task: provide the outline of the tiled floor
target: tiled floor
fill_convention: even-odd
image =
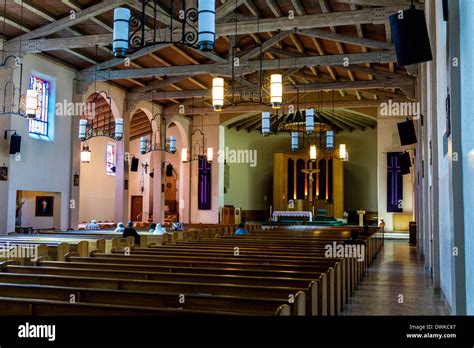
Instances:
[[[407,241],[386,240],[384,247],[368,271],[342,314],[346,316],[359,315],[449,315],[449,310],[442,295],[433,289],[429,274],[425,271],[422,261],[418,259],[415,247],[410,247]],[[399,303],[400,295],[403,295],[403,303]]]

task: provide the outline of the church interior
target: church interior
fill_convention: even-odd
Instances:
[[[472,109],[474,72],[473,0],[46,0],[0,0],[0,316],[142,316],[473,316],[474,310],[474,232],[474,150]]]

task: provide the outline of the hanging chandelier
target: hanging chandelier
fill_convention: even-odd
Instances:
[[[151,121],[152,123],[156,118],[160,118],[160,127],[156,132],[152,132],[149,137],[143,135],[140,139],[140,153],[143,155],[155,151],[161,151],[166,153],[175,154],[176,152],[176,136],[171,136],[168,138],[166,138],[166,120],[160,114],[156,114]],[[164,131],[161,130],[164,129]]]
[[[190,153],[187,148],[182,148],[181,155],[181,161],[184,163],[188,163],[199,160],[205,157],[208,163],[212,163],[214,158],[214,149],[211,147],[205,147],[206,143],[205,135],[203,131],[204,127],[204,113],[202,109],[201,118],[202,122],[201,126],[202,130],[197,127],[191,134],[191,141],[192,145]],[[192,110],[194,110],[194,97],[192,103]],[[202,100],[201,108],[203,109],[204,101]],[[194,113],[191,118],[194,119]]]
[[[166,119],[162,117],[161,113],[155,113],[155,104],[156,103],[152,102],[152,114],[155,114],[151,120],[151,124],[157,119],[161,120],[157,131],[155,132],[151,131],[149,137],[143,135],[140,139],[140,153],[143,155],[155,151],[160,151],[172,154],[176,153],[176,137],[174,136],[166,137],[166,129],[167,131]],[[155,98],[155,83],[156,79],[153,75],[152,100],[153,102]],[[164,95],[167,91],[163,91]]]
[[[119,118],[115,119],[110,108],[112,100],[106,91],[96,92],[92,100],[92,105],[94,105],[99,98],[104,98],[109,109],[105,112],[102,112],[102,106],[98,113],[104,117],[96,117],[96,115],[83,115],[79,122],[79,139],[84,142],[96,137],[107,137],[117,141],[121,141],[123,137],[124,122],[123,118]],[[94,114],[95,110],[93,110]]]
[[[27,89],[26,94],[22,94],[23,68],[23,64],[21,58],[21,45],[19,45],[20,48],[17,56],[13,55],[6,55],[5,51],[1,51],[2,55],[2,59],[0,61],[0,70],[11,70],[11,76],[15,77],[15,70],[19,69],[18,80],[14,81],[6,78],[3,86],[0,86],[0,115],[16,115],[30,119],[35,119],[37,114],[41,111],[38,107],[38,92],[33,89]],[[3,32],[6,32],[6,15],[3,15]],[[20,17],[20,22],[23,22],[23,5]],[[7,3],[5,0],[3,8],[6,9]]]
[[[215,43],[215,0],[198,0],[198,8],[189,7],[186,0],[177,1],[171,0],[169,13],[163,9],[162,2],[157,0],[141,0],[141,9],[139,13],[132,14],[131,10],[127,8],[115,8],[114,15],[113,50],[115,58],[125,58],[128,51],[132,53],[143,48],[160,44],[178,44],[206,51],[213,51]]]

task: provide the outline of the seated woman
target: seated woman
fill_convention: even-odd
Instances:
[[[156,229],[157,225],[158,224],[152,223],[150,226],[149,234],[150,233],[154,233]]]
[[[245,225],[242,223],[241,222],[238,226],[238,228],[235,232],[235,235],[249,235],[249,232],[245,229]]]
[[[96,220],[91,220],[91,222],[86,226],[86,230],[100,230],[100,226],[97,222]]]
[[[123,223],[118,223],[117,227],[114,232],[119,233],[123,233],[125,229],[125,227]]]

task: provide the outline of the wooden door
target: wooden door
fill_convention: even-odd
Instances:
[[[142,221],[143,209],[143,197],[141,196],[132,196],[131,199],[131,221]]]

